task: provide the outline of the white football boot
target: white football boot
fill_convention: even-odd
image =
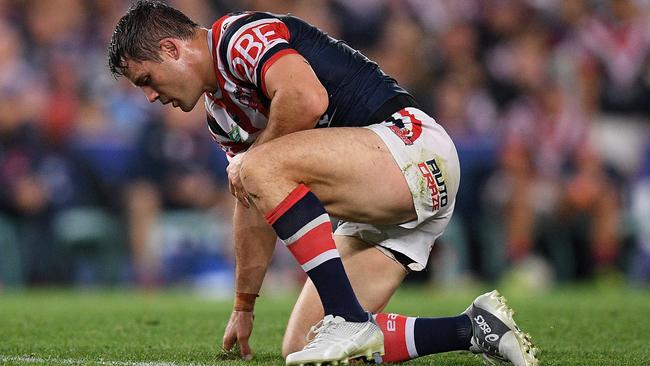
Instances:
[[[485,365],[493,365],[499,362],[511,362],[516,366],[538,366],[538,360],[536,355],[538,351],[531,342],[530,335],[524,333],[516,324],[513,318],[514,311],[506,305],[506,299],[495,290],[477,297],[463,314],[469,315],[472,325],[473,334],[471,341],[470,352],[483,355]]]
[[[368,360],[372,360],[376,363],[381,363],[384,352],[384,339],[382,331],[370,316],[367,322],[350,322],[339,316],[326,315],[321,321],[311,328],[310,334],[314,336],[305,347],[300,351],[289,354],[286,359],[286,365],[314,365],[318,366],[326,364],[332,365],[347,364],[353,359],[364,357]]]

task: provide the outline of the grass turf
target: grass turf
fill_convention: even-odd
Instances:
[[[257,303],[255,327],[251,344],[255,353],[253,361],[239,361],[233,353],[226,354],[219,352],[220,339],[229,315],[230,301],[218,302],[196,297],[190,293],[171,293],[141,294],[132,292],[86,293],[47,290],[0,294],[0,365],[25,365],[46,364],[51,365],[160,366],[166,363],[170,366],[209,365],[284,365],[280,353],[281,339],[294,296],[274,297],[263,296]],[[515,318],[520,326],[531,334],[541,351],[541,365],[650,365],[650,321],[647,315],[650,308],[650,293],[611,288],[572,287],[553,291],[544,295],[531,296],[505,292],[510,304],[517,312]],[[419,288],[407,288],[397,293],[387,310],[408,315],[441,316],[454,315],[464,310],[478,292],[442,292]],[[481,365],[479,358],[464,351],[425,357],[412,361],[406,365]]]

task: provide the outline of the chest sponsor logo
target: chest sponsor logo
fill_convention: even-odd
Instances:
[[[442,172],[436,159],[432,159],[418,164],[418,168],[425,181],[426,186],[431,195],[432,201],[432,210],[435,211],[447,206],[448,202],[448,194],[445,180]]]
[[[283,23],[271,21],[254,26],[250,26],[237,35],[232,48],[232,63],[240,76],[245,76],[251,81],[255,80],[255,69],[265,51],[280,42],[285,41],[281,29]]]

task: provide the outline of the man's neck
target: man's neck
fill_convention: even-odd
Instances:
[[[201,78],[204,82],[203,91],[211,94],[218,90],[218,83],[214,68],[214,60],[213,60],[208,38],[209,33],[207,28],[199,28],[196,36],[193,41],[200,53],[199,58]]]

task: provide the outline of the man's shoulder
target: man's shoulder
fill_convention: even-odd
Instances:
[[[217,46],[217,54],[220,60],[226,67],[226,71],[236,79],[256,86],[260,85],[259,77],[263,66],[271,57],[281,50],[289,48],[290,31],[282,20],[274,14],[262,12],[243,12],[230,14],[220,19],[213,27],[213,31],[218,31]]]
[[[220,19],[219,18],[221,39],[229,41],[239,34],[251,29],[258,27],[263,24],[268,24],[282,22],[281,16],[267,12],[245,11],[235,12],[227,14]]]

